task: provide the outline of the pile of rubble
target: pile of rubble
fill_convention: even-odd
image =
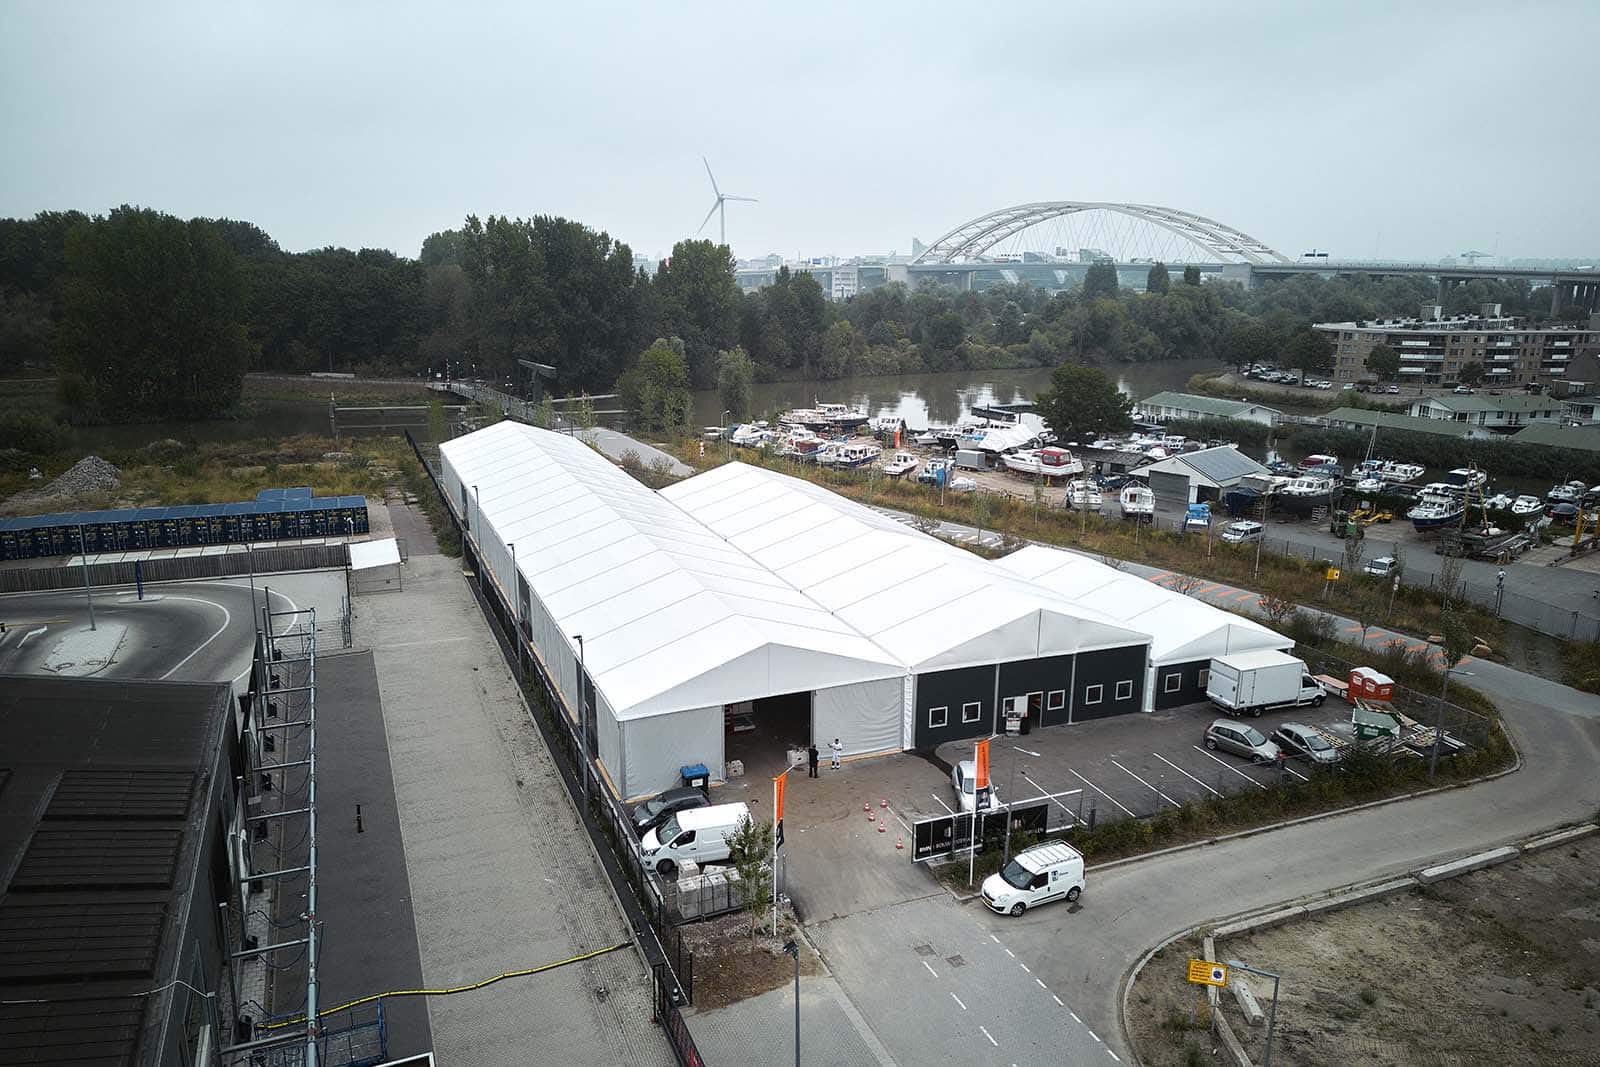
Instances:
[[[39,511],[45,509],[54,501],[65,501],[88,495],[111,492],[120,488],[120,472],[118,468],[98,456],[88,455],[58,477],[42,487],[26,490],[11,497],[5,504],[8,511]]]

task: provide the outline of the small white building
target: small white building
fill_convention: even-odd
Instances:
[[[1414,417],[1448,421],[1485,429],[1511,432],[1534,423],[1561,423],[1564,405],[1560,399],[1542,395],[1504,395],[1450,394],[1420,398],[1409,405],[1408,413]]]
[[[1163,391],[1145,399],[1137,405],[1146,418],[1158,421],[1179,420],[1196,420],[1210,418],[1236,419],[1271,426],[1282,420],[1282,413],[1271,407],[1248,401],[1236,401],[1201,395]]]

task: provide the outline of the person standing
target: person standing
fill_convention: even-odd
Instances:
[[[819,757],[819,752],[813,739],[809,744],[808,751],[808,777],[813,778],[819,777],[818,773]]]
[[[841,758],[843,747],[840,740],[837,736],[829,744],[829,748],[831,752],[831,769],[840,769],[841,765]]]

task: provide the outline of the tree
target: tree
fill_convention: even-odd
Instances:
[[[1201,273],[1198,267],[1193,265],[1187,265],[1184,270],[1183,281],[1185,285],[1199,287],[1202,282]]]
[[[1168,293],[1170,288],[1170,278],[1168,270],[1163,262],[1157,261],[1150,269],[1147,275],[1146,286],[1146,293],[1164,294]]]
[[[1442,677],[1434,741],[1431,750],[1429,772],[1431,778],[1435,774],[1444,728],[1444,712],[1448,692],[1449,676],[1476,643],[1459,614],[1447,608],[1441,615],[1440,626],[1439,658]]]
[[[1309,328],[1302,328],[1290,337],[1284,351],[1285,362],[1291,367],[1299,371],[1302,384],[1308,373],[1326,372],[1332,370],[1332,347],[1324,334]]]
[[[1258,320],[1245,317],[1229,328],[1223,342],[1226,358],[1231,362],[1241,367],[1245,367],[1262,362],[1269,358],[1273,350],[1273,339],[1270,331]]]
[[[1115,297],[1118,291],[1118,277],[1114,264],[1102,261],[1091,264],[1086,273],[1082,293],[1084,300],[1092,300],[1102,297]]]
[[[750,916],[750,936],[754,940],[760,919],[772,902],[773,888],[770,860],[773,847],[773,823],[769,820],[756,824],[749,815],[744,815],[727,839],[730,851],[730,861],[739,875],[739,897],[742,908]]]
[[[1036,408],[1062,442],[1084,442],[1131,427],[1131,402],[1099,369],[1072,364],[1062,364],[1052,374],[1050,385],[1035,398]]]
[[[1482,363],[1474,361],[1464,364],[1458,372],[1457,379],[1460,384],[1470,387],[1476,387],[1483,381],[1486,371]]]
[[[717,356],[717,387],[722,407],[727,410],[734,420],[743,420],[749,417],[751,405],[751,392],[754,375],[754,364],[743,347],[737,346],[732,349],[719,352]]]
[[[704,240],[678,241],[669,259],[663,262],[653,282],[660,301],[663,332],[683,340],[691,381],[697,389],[714,386],[716,352],[733,348],[737,344],[741,296],[734,277],[732,256],[727,246]]]
[[[73,228],[67,239],[67,285],[57,335],[61,398],[98,416],[115,419],[197,419],[221,415],[238,401],[251,350],[244,323],[244,298],[236,257],[213,226],[201,220],[187,222],[152,210],[124,207]]]
[[[817,376],[824,379],[832,379],[842,377],[848,373],[852,363],[864,346],[854,326],[846,320],[840,320],[827,328],[821,339],[821,358]]]
[[[1378,344],[1371,349],[1365,360],[1365,368],[1376,376],[1381,382],[1389,382],[1398,378],[1401,362],[1400,354],[1391,346],[1384,344]]]
[[[1273,627],[1281,630],[1290,618],[1297,610],[1297,604],[1292,597],[1278,591],[1270,589],[1258,597],[1258,604]]]
[[[618,382],[617,390],[622,404],[629,412],[636,427],[646,432],[667,433],[687,425],[691,408],[691,396],[688,372],[683,354],[666,340],[660,339],[641,354],[636,363]]]

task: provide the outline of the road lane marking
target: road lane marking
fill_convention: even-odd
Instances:
[[[1158,759],[1187,777],[1216,796],[1221,797],[1222,793],[1180,767],[1171,761],[1162,756],[1158,753],[1151,753]]]
[[[1009,948],[1005,948],[1002,946],[1007,955],[1015,960],[1015,955]]]
[[[1101,1040],[1098,1036],[1092,1029],[1088,1029],[1087,1031],[1092,1038],[1098,1043],[1101,1043]]]
[[[1108,1054],[1116,1061],[1120,1063],[1120,1057],[1112,1050],[1108,1046],[1107,1050]]]
[[[1019,961],[1019,966],[1026,972],[1031,974],[1031,971],[1026,964]]]
[[[1059,996],[1052,993],[1052,998],[1054,999],[1058,1006],[1065,1007],[1064,1003]]]
[[[1191,746],[1203,755],[1255,785],[1262,790],[1267,789],[1264,784],[1234,767],[1200,746]]]
[[[980,1025],[979,1029],[994,1047],[998,1047],[998,1042],[989,1032],[986,1028]]]
[[[1080,774],[1074,770],[1069,769],[1069,773],[1071,773],[1081,781],[1114,805],[1126,813],[1130,817],[1137,817],[1131,810],[1124,806]]]
[[[1069,1014],[1073,1019],[1075,1023],[1081,1024],[1081,1019],[1073,1012],[1069,1008]]]
[[[936,978],[939,977],[937,973],[925,959],[922,963],[928,972]]]
[[[991,934],[991,939],[995,944],[1000,944],[999,939],[995,935]]]
[[[960,1007],[964,1011],[968,1010],[967,1007],[955,993],[951,992],[950,994],[955,1001]]]
[[[215,602],[194,597],[174,596],[166,595],[162,599],[189,601],[207,605],[223,612],[224,618],[223,624],[215,632],[159,678],[165,680],[178,671],[194,657],[225,632],[231,625],[232,616],[226,607]]]
[[[1039,978],[1035,977],[1036,984],[1038,984],[1041,989],[1048,991],[1048,987]]]
[[[1110,762],[1156,793],[1159,797],[1175,807],[1181,806],[1177,802],[1149,782],[1114,759],[1110,759]]]
[[[32,638],[48,631],[48,627],[40,627],[26,633],[20,640],[17,647],[20,649]]]

